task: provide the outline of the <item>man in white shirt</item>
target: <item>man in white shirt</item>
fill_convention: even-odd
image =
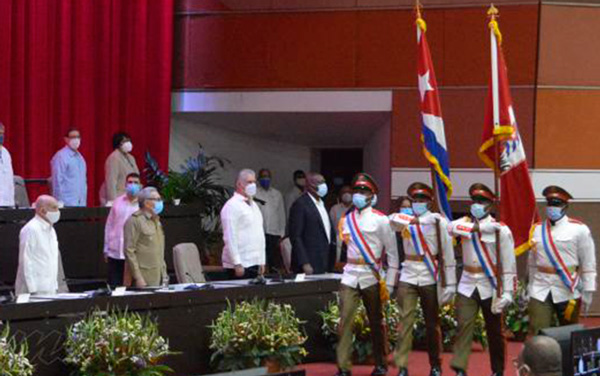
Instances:
[[[306,176],[303,170],[296,170],[293,174],[293,180],[294,186],[286,193],[285,198],[285,204],[286,218],[289,218],[290,212],[291,207],[296,200],[303,194],[306,186]]]
[[[346,185],[342,187],[338,193],[338,203],[331,207],[329,213],[332,225],[334,227],[336,238],[336,256],[335,261],[336,263],[345,260],[345,257],[342,257],[342,250],[344,244],[340,236],[339,232],[340,228],[339,224],[341,219],[352,206],[352,191],[351,187]]]
[[[14,180],[14,176],[11,156],[8,150],[4,146],[6,129],[3,123],[0,121],[0,207],[14,207],[15,203]]]
[[[17,295],[28,293],[33,294],[48,295],[57,293],[61,284],[59,270],[61,264],[59,248],[56,232],[53,226],[61,218],[57,200],[51,196],[41,195],[35,203],[35,216],[23,228],[20,233],[19,261],[15,285],[15,291]]]
[[[279,244],[285,232],[285,208],[282,193],[271,186],[271,171],[267,169],[261,169],[259,172],[259,183],[254,201],[258,204],[262,214],[265,234],[266,248],[266,259],[268,268],[281,270],[282,264],[279,248]]]
[[[239,172],[235,185],[236,189],[234,194],[226,203],[221,211],[220,215],[223,233],[224,246],[222,256],[223,267],[227,270],[231,278],[252,278],[264,274],[266,258],[265,253],[265,237],[263,225],[263,219],[260,209],[253,199],[257,191],[255,171],[248,169],[244,169]]]
[[[118,197],[114,201],[109,213],[105,227],[104,257],[107,264],[108,284],[112,287],[125,286],[124,282],[131,283],[130,278],[125,278],[125,274],[130,275],[124,271],[126,267],[124,249],[124,227],[126,222],[139,208],[137,197],[142,188],[139,174],[135,173],[130,173],[126,178],[126,193]]]
[[[553,315],[557,315],[560,326],[578,323],[581,306],[586,310],[590,307],[596,287],[597,266],[594,242],[589,228],[584,223],[568,217],[566,213],[572,196],[562,188],[554,185],[544,188],[543,194],[547,201],[546,220],[535,224],[530,232],[532,249],[529,253],[528,265],[529,271],[529,283],[528,288],[529,298],[530,335],[537,335],[540,330],[552,325]]]

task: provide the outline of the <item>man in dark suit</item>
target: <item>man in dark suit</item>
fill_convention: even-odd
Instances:
[[[332,271],[335,260],[335,250],[336,244],[334,226],[331,222],[323,201],[327,193],[327,185],[323,176],[317,173],[308,173],[305,192],[295,201],[290,210],[289,227],[289,234],[292,245],[292,269],[295,273],[318,274]]]

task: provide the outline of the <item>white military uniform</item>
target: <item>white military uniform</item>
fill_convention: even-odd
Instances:
[[[478,256],[471,239],[472,236],[478,236],[470,232],[474,224],[470,217],[466,216],[450,223],[448,229],[451,235],[461,237],[462,241],[462,254],[464,269],[458,287],[458,293],[466,297],[471,297],[476,289],[481,299],[484,300],[491,298],[495,292],[489,278],[484,272]],[[516,260],[514,252],[514,240],[512,234],[508,226],[502,224],[499,231],[502,275],[502,286],[504,292],[510,292],[514,291],[517,273],[516,264]],[[485,245],[488,251],[490,259],[494,266],[497,266],[496,230],[492,227],[486,227],[490,230],[481,231],[481,240]],[[479,221],[480,225],[485,225],[498,222],[489,214],[488,216]]]
[[[433,257],[437,262],[437,256],[439,252],[436,230],[436,219],[439,219],[439,227],[443,252],[444,268],[446,285],[456,285],[456,265],[454,252],[451,235],[446,231],[448,225],[448,221],[438,213],[433,213],[428,211],[419,217],[421,229],[427,245]],[[409,260],[410,257],[417,257],[418,253],[415,248],[410,232],[411,227],[416,229],[417,225],[412,225],[404,226],[398,219],[401,215],[397,213],[390,216],[391,221],[395,226],[399,225],[402,232],[404,251],[406,259],[402,264],[402,269],[400,275],[400,281],[406,283],[419,286],[426,286],[436,284],[436,281],[432,275],[425,262],[419,261]]]
[[[582,291],[596,291],[596,267],[595,246],[589,228],[581,222],[568,218],[566,215],[551,226],[550,230],[554,243],[564,262],[571,272],[575,271],[579,274]],[[538,223],[533,226],[531,239],[532,249],[529,255],[528,263],[530,279],[528,289],[530,297],[543,302],[547,299],[549,293],[552,293],[552,301],[556,304],[582,297],[578,287],[573,293],[566,287],[558,274],[540,271],[539,268],[550,270],[555,268],[543,248],[542,231],[542,223]]]
[[[386,252],[388,268],[386,275],[386,285],[394,287],[397,277],[399,262],[396,239],[387,216],[376,210],[369,207],[360,211],[354,209],[357,224],[366,242],[369,246],[374,256],[379,260]],[[365,289],[378,283],[378,282],[369,266],[365,264],[361,265],[349,262],[353,260],[359,261],[363,259],[362,254],[353,239],[349,228],[348,219],[343,219],[342,227],[342,236],[347,245],[347,249],[348,263],[345,265],[342,278],[341,283],[352,288],[356,288]]]

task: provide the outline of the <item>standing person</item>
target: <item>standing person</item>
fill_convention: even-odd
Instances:
[[[285,208],[282,194],[272,186],[271,171],[263,168],[259,172],[259,184],[256,195],[255,200],[259,205],[263,219],[266,248],[266,260],[268,268],[281,270],[282,266],[282,262],[279,248],[279,244],[285,233]]]
[[[328,188],[324,177],[317,173],[309,173],[307,179],[306,192],[294,202],[290,211],[289,226],[289,234],[292,247],[292,269],[295,273],[320,274],[331,271],[334,263],[336,242],[334,229],[326,210],[323,199],[327,195]]]
[[[560,326],[578,322],[582,303],[586,312],[591,305],[593,294],[596,290],[596,259],[594,242],[589,228],[582,222],[569,218],[566,214],[572,195],[562,188],[557,186],[547,186],[542,193],[546,199],[546,220],[535,224],[532,229],[530,242],[532,246],[528,261],[529,275],[528,291],[530,299],[529,303],[530,335],[537,335],[540,330],[551,326],[553,314],[557,314]]]
[[[352,185],[354,208],[347,211],[340,224],[342,235],[348,246],[348,259],[343,272],[340,290],[341,309],[339,339],[337,349],[338,376],[351,376],[353,336],[352,329],[355,315],[361,300],[367,311],[371,333],[372,347],[375,360],[375,367],[372,372],[371,376],[381,376],[387,373],[385,337],[382,308],[385,283],[392,290],[397,279],[398,257],[395,238],[387,216],[372,208],[372,200],[378,189],[376,182],[367,173],[359,173],[354,177]],[[384,282],[382,275],[382,258],[385,252],[387,256],[388,268]]]
[[[19,261],[15,285],[15,294],[19,295],[27,293],[33,294],[48,295],[57,294],[61,283],[59,271],[61,264],[58,240],[54,226],[60,219],[60,214],[58,202],[54,197],[46,195],[40,195],[35,203],[35,216],[21,230],[19,238]]]
[[[2,122],[0,122],[0,207],[14,207],[15,205],[14,176],[11,156],[8,150],[4,146],[6,128]]]
[[[85,207],[87,203],[87,169],[85,159],[78,150],[81,143],[81,135],[79,129],[72,128],[67,131],[64,138],[65,146],[55,153],[51,161],[51,170],[52,192],[54,196],[66,206],[71,207]]]
[[[235,193],[226,203],[220,213],[223,234],[224,246],[222,256],[222,263],[232,279],[253,278],[264,274],[266,258],[265,251],[265,235],[263,225],[263,218],[259,207],[253,199],[257,191],[255,171],[248,169],[243,169],[238,174],[235,185],[236,189]]]
[[[400,216],[394,216],[391,221],[402,230],[405,258],[401,269],[397,297],[400,309],[399,341],[393,358],[399,370],[399,376],[407,376],[408,356],[412,347],[414,322],[416,318],[416,306],[419,300],[424,314],[430,366],[431,366],[430,376],[441,376],[441,331],[439,317],[439,307],[451,301],[455,295],[456,283],[455,260],[452,239],[447,230],[448,221],[442,215],[430,212],[434,194],[431,188],[423,183],[414,183],[409,186],[407,192],[412,204],[414,216],[407,215],[403,217],[411,219],[407,222]],[[440,257],[443,261],[443,265],[439,265]]]
[[[286,218],[290,219],[289,218],[290,212],[291,207],[296,200],[303,194],[306,186],[306,176],[303,170],[296,170],[293,174],[293,180],[294,186],[286,193],[285,198]]]
[[[116,133],[113,137],[113,151],[106,160],[105,165],[105,181],[101,191],[101,203],[104,205],[111,203],[119,196],[125,193],[125,185],[126,177],[131,173],[140,173],[135,158],[131,153],[133,146],[130,136],[126,133]]]
[[[124,233],[124,246],[126,259],[129,265],[136,287],[140,288],[164,285],[168,284],[169,278],[164,256],[165,242],[164,233],[159,215],[163,211],[164,205],[160,195],[155,187],[146,187],[139,192],[138,197],[139,210],[132,214],[130,218],[125,222]]]
[[[124,240],[124,227],[127,220],[139,209],[138,202],[138,195],[141,190],[140,176],[136,173],[130,173],[126,179],[126,193],[118,197],[114,202],[110,210],[105,227],[104,250],[104,257],[107,264],[108,279],[108,283],[111,287],[124,286],[125,265]]]
[[[490,214],[496,198],[493,192],[483,184],[477,183],[470,186],[469,193],[472,201],[470,209],[471,215],[454,221],[448,226],[451,234],[461,239],[463,263],[463,273],[458,286],[458,295],[455,302],[457,314],[458,328],[453,350],[454,356],[451,365],[457,376],[465,376],[471,351],[475,322],[480,308],[483,313],[489,345],[490,360],[493,376],[500,376],[504,374],[506,346],[502,325],[502,312],[513,300],[514,287],[516,283],[516,263],[514,251],[514,242],[511,231],[507,226],[496,221]],[[500,264],[497,260],[498,248],[497,235],[500,243]],[[495,299],[497,291],[501,291],[501,297]],[[502,274],[500,281],[497,277],[500,270]]]
[[[335,231],[336,245],[336,250],[335,263],[343,261],[347,258],[342,255],[342,251],[344,243],[340,236],[340,220],[352,206],[352,188],[346,185],[342,187],[338,193],[338,203],[331,207],[330,212],[329,210],[330,219]]]

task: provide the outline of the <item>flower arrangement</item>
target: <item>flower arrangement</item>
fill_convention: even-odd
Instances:
[[[210,326],[212,332],[210,346],[213,351],[211,361],[219,371],[230,371],[256,367],[271,362],[277,363],[283,368],[290,368],[297,364],[308,354],[303,345],[307,338],[301,327],[302,321],[298,319],[292,307],[288,304],[278,304],[256,299],[252,301],[244,301],[233,306],[228,302],[227,307]]]
[[[519,280],[513,303],[509,306],[505,314],[505,328],[507,329],[508,339],[516,341],[524,341],[528,333],[529,327],[528,302],[527,293],[527,286]]]
[[[11,376],[33,376],[34,368],[27,357],[28,349],[27,343],[25,342],[18,344],[14,338],[15,337],[9,337],[9,329],[7,325],[0,335],[0,369],[2,375]]]
[[[159,335],[157,323],[148,316],[127,312],[114,311],[108,312],[94,311],[84,319],[76,323],[69,328],[64,346],[67,354],[65,362],[74,366],[81,375],[94,376],[112,375],[117,376],[161,376],[172,371],[168,366],[158,364],[162,359],[170,354],[168,342]]]

